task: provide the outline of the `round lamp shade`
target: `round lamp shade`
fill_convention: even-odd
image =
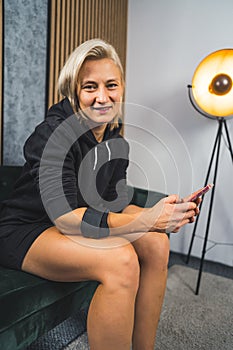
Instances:
[[[192,84],[192,88],[193,96],[198,106],[205,112],[213,116],[220,117],[233,116],[233,49],[223,49],[212,53],[200,62],[194,73]]]

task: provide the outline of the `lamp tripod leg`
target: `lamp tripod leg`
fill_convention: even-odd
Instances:
[[[210,224],[212,211],[214,198],[215,190],[216,186],[214,186],[212,191],[211,192],[211,196],[209,210],[208,216],[206,229],[203,247],[198,277],[196,289],[195,294],[198,295],[199,291],[202,273],[204,260],[208,238]],[[218,144],[215,166],[214,175],[214,185],[216,185],[218,167],[220,150],[221,143],[222,125],[222,121],[223,120],[219,121]]]
[[[216,136],[212,152],[209,165],[207,172],[206,179],[205,178],[204,188],[208,183],[209,177],[212,166],[213,161],[217,146],[219,138],[221,137],[222,125],[220,121],[218,127]],[[196,219],[194,226],[188,252],[186,262],[188,265],[193,245],[196,232],[197,224],[198,224],[199,216]],[[203,200],[200,205],[200,211],[203,204]]]
[[[229,150],[231,155],[232,163],[233,161],[233,154],[231,142],[230,137],[228,130],[227,123],[225,119],[223,121],[224,125],[227,138]]]
[[[195,236],[198,222],[200,216],[198,215],[196,218],[196,219],[193,230],[191,239],[188,252],[186,262],[187,265],[189,262],[189,261],[191,254],[192,248],[194,241]],[[201,206],[202,208],[203,201],[202,201],[199,207],[200,209],[201,212]]]

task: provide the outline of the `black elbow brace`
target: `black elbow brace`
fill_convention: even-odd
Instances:
[[[98,239],[108,237],[110,232],[109,231],[108,222],[107,224],[108,211],[102,212],[90,207],[88,207],[85,212],[83,216],[80,229],[83,237],[90,238]]]

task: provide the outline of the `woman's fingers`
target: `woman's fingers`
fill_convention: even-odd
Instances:
[[[184,202],[180,201],[179,196],[175,195],[171,195],[163,199],[158,204],[153,207],[149,213],[152,217],[153,222],[151,226],[155,231],[164,232],[178,232],[180,228],[186,224],[194,221],[194,218],[197,213],[197,204],[194,202]]]
[[[192,210],[196,210],[197,206],[198,205],[194,202],[181,202],[183,203],[176,204],[177,208],[182,211],[185,212]]]
[[[170,225],[167,226],[171,226],[169,228],[170,232],[178,232],[182,226],[187,225],[185,224],[191,223],[195,221],[196,211],[197,211],[197,207],[195,203],[187,202],[188,203],[184,203],[176,204],[176,209],[174,209],[174,212],[171,218]]]

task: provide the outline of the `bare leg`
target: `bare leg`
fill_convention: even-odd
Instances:
[[[98,280],[100,284],[96,291],[90,306],[88,317],[88,333],[91,350],[129,350],[132,338],[133,329],[135,300],[138,288],[139,280],[139,267],[138,258],[132,245],[127,243],[123,238],[108,238],[109,242],[119,246],[114,248],[102,248],[101,244],[106,244],[107,240],[99,241],[99,245],[95,242],[96,248],[75,242],[59,233],[56,228],[50,228],[40,235],[30,248],[24,260],[22,267],[23,270],[51,280],[62,281]],[[85,238],[81,241],[85,244]]]
[[[154,349],[156,333],[160,315],[165,292],[167,276],[167,268],[169,253],[169,242],[168,237],[164,234],[156,233],[148,233],[132,243],[138,255],[140,264],[140,286],[137,295],[135,313],[135,320],[133,338],[133,350],[150,350]]]

